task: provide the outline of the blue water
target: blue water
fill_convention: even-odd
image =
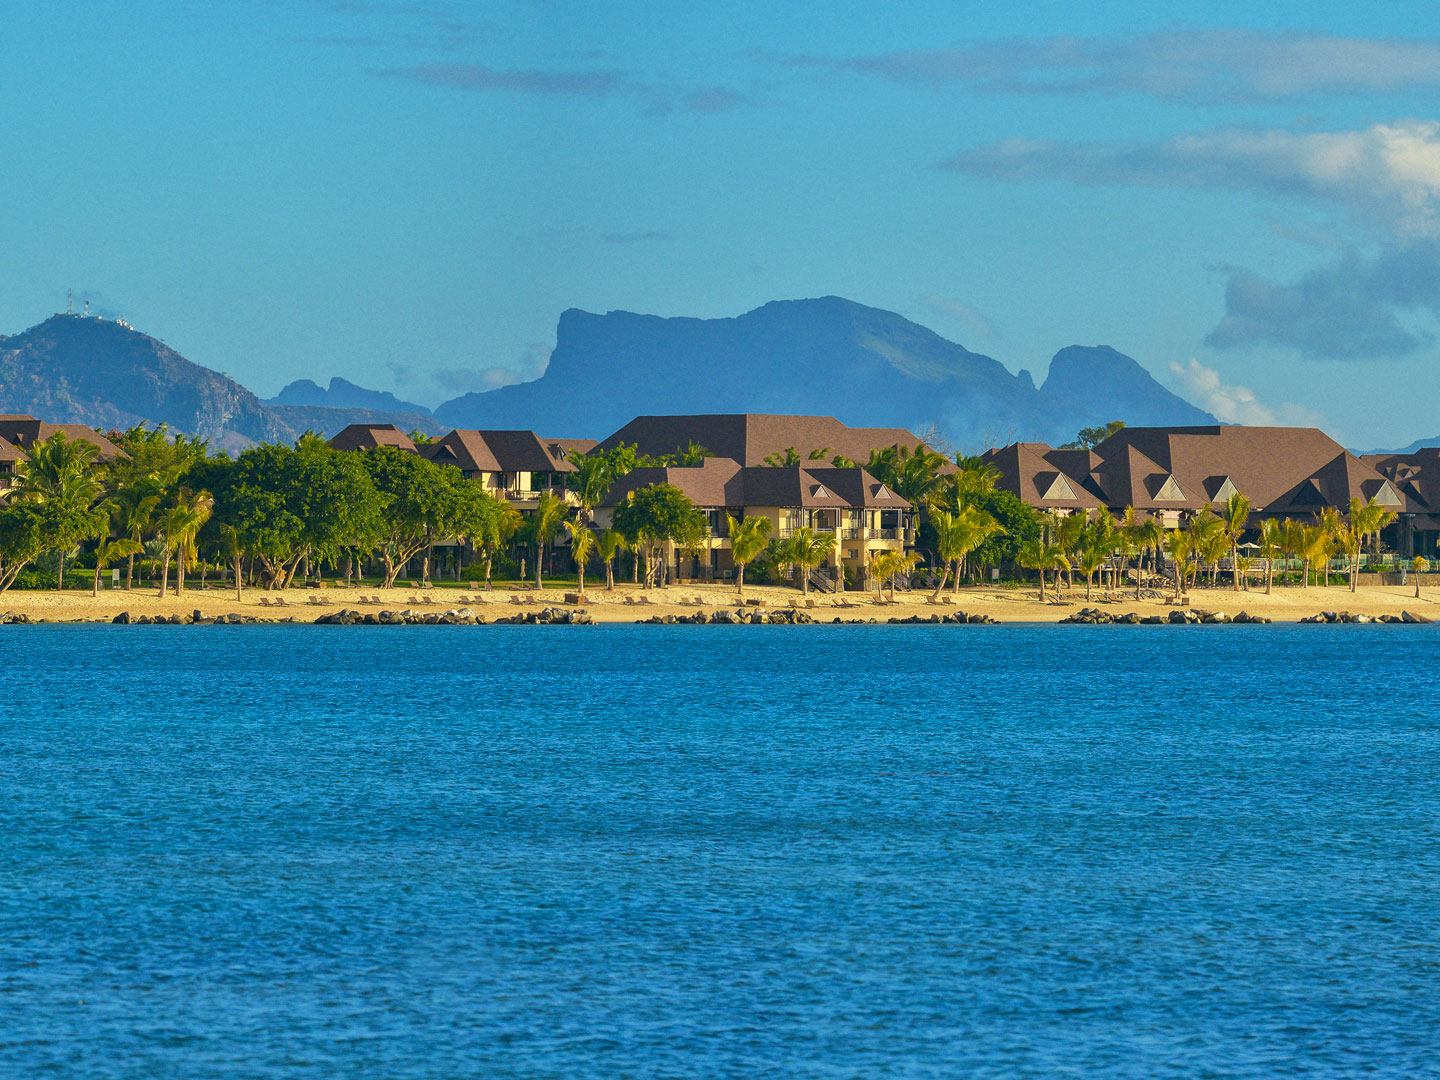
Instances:
[[[0,630],[0,1076],[105,1078],[1160,1077],[1436,1075],[1440,1031],[1440,627],[413,627],[44,627]]]

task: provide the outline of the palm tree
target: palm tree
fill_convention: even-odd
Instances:
[[[135,555],[143,552],[143,543],[153,530],[154,512],[161,499],[161,494],[152,483],[138,482],[119,488],[110,499],[112,517],[116,529],[120,535],[136,541],[137,547],[127,558],[125,590],[130,591],[133,585]]]
[[[567,520],[562,523],[570,537],[571,556],[577,569],[578,592],[582,597],[585,593],[584,572],[585,565],[596,546],[596,536],[586,525],[573,521]]]
[[[165,510],[160,519],[160,532],[164,545],[164,559],[159,595],[163,598],[166,594],[169,566],[172,554],[177,557],[177,572],[176,593],[183,596],[185,568],[194,557],[196,536],[210,515],[214,502],[207,492],[192,492],[187,489],[181,489],[175,505]]]
[[[92,590],[92,596],[98,597],[102,570],[122,557],[131,557],[144,549],[138,541],[128,537],[122,537],[114,540],[102,540],[95,552],[96,566]]]
[[[1069,568],[1070,563],[1062,547],[1056,542],[1044,539],[1027,541],[1019,547],[1016,558],[1019,565],[1025,568],[1037,570],[1039,574],[1039,598],[1042,604],[1045,600],[1045,572],[1052,569],[1056,570],[1057,590],[1058,594],[1060,570]]]
[[[835,550],[837,538],[834,532],[817,531],[809,527],[802,526],[794,530],[789,541],[789,561],[800,570],[802,593],[808,595],[809,573],[827,559]]]
[[[1365,539],[1374,536],[1378,550],[1378,540],[1380,532],[1398,518],[1396,512],[1376,504],[1373,499],[1362,505],[1357,498],[1351,498],[1349,505],[1349,515],[1351,527],[1358,535],[1362,548]],[[1358,586],[1359,561],[1359,551],[1354,555],[1351,573],[1351,587],[1354,592]]]
[[[746,566],[764,552],[768,546],[773,523],[767,516],[753,516],[738,520],[727,512],[727,527],[731,543],[731,557],[737,572],[737,595],[743,599],[744,575]]]
[[[1260,549],[1262,557],[1266,559],[1266,574],[1265,589],[1267,596],[1272,594],[1275,558],[1284,551],[1284,525],[1279,519],[1268,518],[1261,522]]]
[[[1311,566],[1318,565],[1321,575],[1328,575],[1328,561],[1332,553],[1333,536],[1330,530],[1320,524],[1302,525],[1298,552],[1303,559],[1304,575],[1301,588],[1308,588]]]
[[[1220,517],[1223,533],[1228,540],[1231,548],[1233,586],[1235,591],[1240,591],[1241,583],[1239,560],[1239,543],[1246,529],[1250,510],[1250,499],[1236,490],[1231,494],[1222,507]]]
[[[624,535],[612,528],[603,531],[598,537],[596,546],[598,555],[605,567],[607,591],[614,591],[614,560],[617,554],[626,547]]]
[[[1420,575],[1429,570],[1430,566],[1429,560],[1423,556],[1415,555],[1411,561],[1411,567],[1415,575],[1415,598],[1420,599]]]
[[[887,581],[890,585],[890,599],[894,600],[894,576],[907,572],[915,565],[919,558],[916,552],[878,551],[872,557],[869,570],[870,576],[875,583],[877,602],[881,597],[881,591]]]
[[[1102,522],[1097,522],[1086,528],[1079,547],[1077,566],[1086,576],[1086,601],[1091,599],[1094,574],[1105,564],[1115,546],[1114,533],[1108,535]]]
[[[537,590],[543,588],[542,577],[543,550],[554,538],[567,511],[567,506],[564,500],[547,490],[541,494],[529,523],[536,556],[535,565],[535,586]]]
[[[238,530],[235,526],[226,524],[219,527],[220,549],[232,569],[236,590],[236,598],[238,602],[243,599],[243,563],[245,552],[245,547]]]
[[[577,502],[577,517],[583,525],[590,522],[594,508],[607,494],[615,478],[610,459],[606,456],[594,454],[586,455],[573,450],[567,459],[576,467],[568,476],[568,487],[574,492]]]
[[[1282,525],[1281,538],[1282,552],[1287,562],[1299,557],[1305,540],[1305,525],[1297,519],[1285,518]],[[1308,566],[1305,573],[1308,580]]]
[[[955,513],[939,510],[932,513],[931,521],[937,532],[937,554],[943,565],[941,578],[934,591],[933,598],[938,598],[953,563],[954,571],[954,590],[958,594],[965,561],[970,553],[1002,529],[992,515],[976,507],[964,506]]]
[[[1176,595],[1176,602],[1184,594],[1187,574],[1196,563],[1195,537],[1193,533],[1177,529],[1164,533],[1164,548],[1173,561]]]

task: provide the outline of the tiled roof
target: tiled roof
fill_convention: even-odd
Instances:
[[[49,423],[27,415],[0,415],[0,438],[22,451],[35,442],[43,442],[58,432],[62,432],[71,440],[90,442],[100,450],[98,460],[107,463],[125,456],[124,451],[91,427],[80,424],[57,424]]]
[[[1080,508],[1106,505],[1115,508],[1195,510],[1222,501],[1235,490],[1250,498],[1253,513],[1310,513],[1328,505],[1344,509],[1352,498],[1375,501],[1405,512],[1419,512],[1431,505],[1418,493],[1388,479],[1316,428],[1211,426],[1201,427],[1123,429],[1090,451],[1055,450],[1043,444],[1015,444],[985,455],[1001,469],[1003,487],[1035,506]],[[1068,486],[1076,498],[1055,498]]]
[[[713,457],[694,467],[647,467],[634,470],[614,483],[601,505],[616,506],[631,492],[657,483],[669,483],[685,493],[699,508],[779,507],[908,509],[911,504],[892,492],[862,468],[743,467],[731,458]]]
[[[353,424],[346,427],[329,441],[329,445],[336,450],[350,451],[367,449],[380,446],[395,446],[411,452],[417,452],[416,445],[410,436],[393,424]]]
[[[585,440],[543,440],[531,430],[478,430],[456,429],[437,441],[419,448],[422,454],[434,461],[455,465],[467,472],[573,472],[575,467],[564,457],[567,444],[583,445]]]
[[[717,456],[730,458],[746,466],[764,466],[766,456],[793,448],[803,457],[816,450],[825,450],[824,462],[839,454],[863,464],[872,451],[899,445],[913,447],[922,441],[908,430],[895,428],[851,428],[832,417],[759,414],[703,414],[638,417],[598,444],[603,451],[622,443],[636,445],[640,454],[658,457],[682,451],[693,441]]]

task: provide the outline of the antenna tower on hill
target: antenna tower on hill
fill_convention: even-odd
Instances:
[[[67,315],[73,315],[73,288],[67,290]]]

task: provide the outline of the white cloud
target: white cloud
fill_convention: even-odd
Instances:
[[[940,168],[976,177],[1001,180],[1060,179],[1077,184],[1225,188],[1316,200],[1344,206],[1361,221],[1400,234],[1435,234],[1437,202],[1440,198],[1440,124],[1429,121],[1405,121],[1349,131],[1309,133],[1231,128],[1178,136],[1160,141],[1125,143],[1010,139],[965,151],[941,163]]]
[[[1202,364],[1192,357],[1187,366],[1171,361],[1169,368],[1179,393],[1223,422],[1256,426],[1290,425],[1321,426],[1321,416],[1299,405],[1285,403],[1273,409],[1261,403],[1249,387],[1225,384],[1218,371]]]
[[[915,50],[837,58],[805,56],[789,59],[791,65],[839,69],[929,88],[957,85],[984,92],[1041,94],[1136,94],[1193,103],[1274,101],[1312,95],[1352,95],[1440,89],[1440,42],[1223,29],[1158,33],[1122,38],[1058,37],[985,41],[951,48]]]

